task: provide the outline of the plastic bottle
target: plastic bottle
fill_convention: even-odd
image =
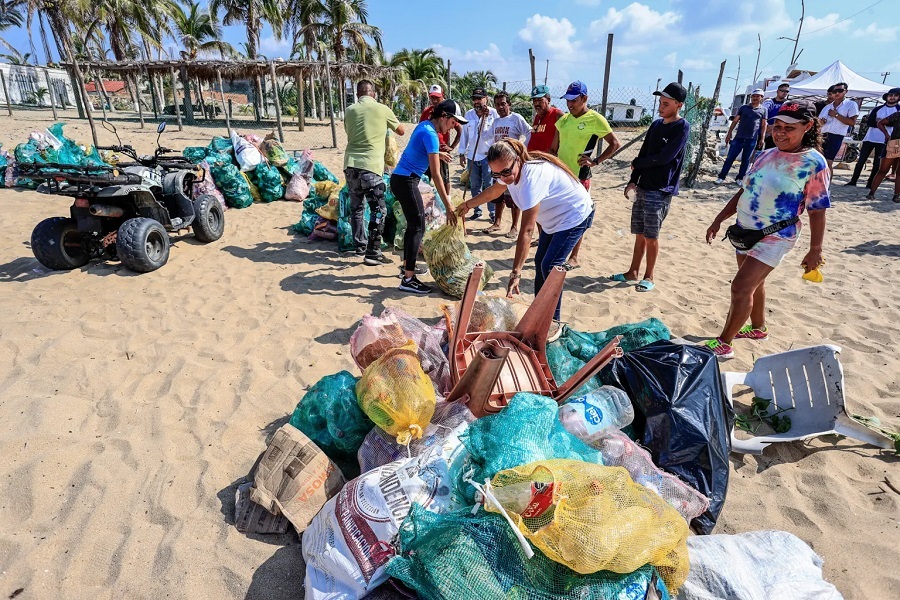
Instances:
[[[559,408],[559,418],[565,429],[586,443],[590,443],[602,437],[605,431],[612,429],[619,429],[633,422],[634,416],[634,411],[631,401],[625,392],[612,386],[601,386],[584,396],[571,400]]]

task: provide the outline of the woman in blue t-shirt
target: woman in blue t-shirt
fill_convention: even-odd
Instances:
[[[419,281],[416,275],[416,260],[425,229],[423,200],[417,187],[423,174],[429,169],[432,176],[432,183],[445,207],[449,223],[455,225],[456,217],[449,200],[448,182],[442,181],[440,161],[449,163],[452,157],[448,152],[440,152],[438,133],[444,134],[467,122],[460,106],[454,100],[446,100],[435,106],[431,119],[418,123],[390,179],[391,190],[402,209],[407,225],[404,240],[404,270],[399,289],[408,293],[427,294],[432,289]]]

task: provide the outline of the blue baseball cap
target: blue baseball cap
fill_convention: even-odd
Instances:
[[[582,81],[573,81],[568,87],[565,94],[560,99],[573,100],[582,95],[586,96],[588,93],[588,88]]]

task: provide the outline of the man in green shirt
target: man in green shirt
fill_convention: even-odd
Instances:
[[[350,223],[357,254],[364,256],[364,264],[372,266],[392,263],[381,251],[381,241],[386,213],[385,196],[386,187],[383,180],[386,136],[389,129],[402,136],[405,132],[404,127],[389,107],[376,101],[374,84],[367,80],[360,80],[357,85],[358,101],[347,108],[344,123],[348,141],[345,153],[344,170],[351,201]],[[367,233],[364,221],[364,199],[369,203],[370,219]]]
[[[587,191],[590,193],[591,167],[598,165],[612,156],[622,146],[605,117],[588,107],[588,88],[582,81],[575,81],[569,85],[562,99],[566,100],[568,112],[558,119],[556,123],[557,131],[550,149],[550,154],[556,154],[563,163],[567,165],[578,178]],[[579,267],[578,255],[583,237],[574,248],[570,257],[563,267],[569,270]],[[595,159],[590,158],[602,138],[607,142],[606,149]]]

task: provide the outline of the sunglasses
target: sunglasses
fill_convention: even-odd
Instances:
[[[847,89],[839,88],[841,89],[835,89],[831,92],[835,94],[847,92]]]
[[[502,177],[507,177],[511,175],[515,166],[515,161],[511,166],[500,171],[496,172],[491,171],[491,175],[494,179],[498,179]]]

